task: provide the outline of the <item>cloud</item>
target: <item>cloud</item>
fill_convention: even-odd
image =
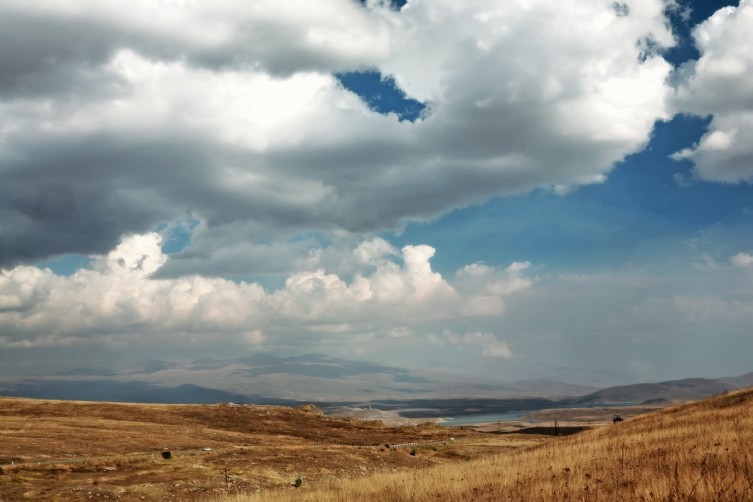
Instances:
[[[372,264],[377,263],[389,255],[396,255],[397,253],[393,246],[383,239],[379,238],[374,238],[358,245],[358,247],[353,251],[353,255],[355,256],[359,263],[366,264]]]
[[[698,144],[673,154],[675,159],[688,159],[695,163],[695,174],[702,180],[733,183],[753,181],[753,86],[753,45],[750,34],[753,29],[753,0],[741,0],[738,7],[724,7],[694,29],[693,36],[701,57],[696,61],[688,63],[680,72],[680,83],[674,105],[678,111],[703,116],[713,115],[708,131],[700,140]]]
[[[184,254],[168,263],[164,276],[229,271],[246,243],[286,242],[301,234],[319,234],[333,240],[367,235],[411,221],[421,221],[494,196],[553,186],[562,191],[577,185],[602,182],[614,163],[643,148],[656,119],[667,118],[669,64],[649,48],[673,45],[661,0],[632,2],[629,13],[615,11],[608,2],[579,4],[577,8],[554,2],[410,2],[398,12],[381,2],[323,1],[315,6],[296,0],[172,5],[144,2],[124,10],[119,2],[78,0],[30,3],[12,0],[0,6],[0,112],[5,120],[0,135],[0,267],[32,262],[61,253],[102,254],[116,246],[123,235],[146,232],[190,217],[201,222]],[[337,72],[369,69],[392,77],[408,96],[427,102],[429,112],[415,124],[375,112],[333,76]],[[246,275],[263,273],[270,256],[252,260]],[[295,262],[286,269],[280,258],[275,268],[288,272],[301,269]]]
[[[198,347],[220,344],[229,347],[315,345],[326,339],[343,341],[359,335],[368,335],[365,339],[403,339],[419,336],[437,322],[460,322],[469,315],[464,308],[466,296],[472,298],[495,287],[494,276],[508,272],[490,270],[491,276],[459,291],[430,266],[435,250],[427,245],[404,246],[395,260],[383,258],[397,252],[380,239],[362,242],[351,251],[356,255],[365,253],[380,260],[367,262],[365,272],[356,274],[348,281],[321,268],[291,274],[280,289],[268,291],[258,284],[192,275],[175,278],[153,278],[154,274],[170,260],[161,250],[162,238],[156,233],[129,236],[107,254],[92,257],[92,266],[68,277],[58,276],[48,269],[25,266],[2,270],[0,278],[0,346],[6,348],[30,348],[92,344],[139,346],[144,343],[153,344],[154,350],[182,344]],[[467,339],[484,346],[491,355],[501,354],[502,347],[486,338],[475,335]],[[496,293],[507,296],[515,292],[510,288]],[[516,276],[522,272],[519,266],[513,265]]]
[[[79,358],[105,360],[113,354],[142,358],[145,351],[157,358],[194,357],[197,353],[226,357],[250,351],[324,351],[350,357],[356,352],[402,364],[434,366],[436,360],[463,370],[498,378],[557,378],[556,365],[606,372],[613,383],[637,378],[658,380],[687,375],[688,361],[717,375],[747,372],[751,343],[749,330],[753,317],[750,275],[734,267],[692,268],[695,255],[675,256],[677,267],[630,265],[596,274],[534,275],[534,266],[519,261],[502,268],[474,262],[450,274],[441,274],[432,268],[433,248],[420,244],[393,250],[376,240],[356,242],[340,255],[355,258],[358,249],[377,249],[352,275],[317,266],[289,274],[286,281],[272,290],[254,282],[190,275],[168,278],[154,278],[173,259],[161,250],[161,237],[154,232],[126,237],[108,253],[92,257],[90,267],[66,277],[36,267],[20,266],[0,271],[0,351],[4,368],[49,355],[58,361]],[[636,372],[635,360],[654,367],[650,374]]]
[[[527,262],[515,262],[505,269],[500,269],[496,267],[492,267],[479,263],[468,265],[459,270],[456,275],[456,284],[461,291],[476,292],[467,296],[462,308],[463,313],[467,316],[486,316],[501,315],[505,309],[503,297],[510,294],[530,288],[533,283],[532,279],[523,274],[531,265]]]
[[[730,258],[730,263],[736,267],[744,268],[753,267],[753,256],[747,253],[741,252]]]
[[[472,345],[479,346],[482,350],[482,356],[487,357],[509,359],[513,355],[507,343],[499,339],[490,333],[477,332],[461,334],[455,334],[446,330],[443,334],[443,339],[454,345]]]
[[[142,2],[131,5],[125,10],[118,1],[66,0],[43,0],[32,5],[19,0],[3,2],[0,30],[6,43],[0,44],[0,60],[6,69],[0,78],[0,87],[4,92],[25,96],[54,92],[74,92],[83,83],[90,83],[86,90],[115,82],[98,80],[98,69],[120,49],[129,49],[150,59],[168,61],[185,60],[192,66],[216,70],[231,68],[261,68],[268,73],[283,75],[312,70],[343,70],[372,64],[388,55],[390,39],[386,27],[353,2],[345,0],[322,0],[315,5],[301,0],[259,0],[251,4],[235,0],[224,0],[207,4],[196,3],[170,4]]]
[[[692,269],[693,255],[684,257],[674,256],[675,263],[682,262],[681,268],[669,267],[665,264],[644,265],[628,265],[594,274],[547,275],[537,278],[535,286],[526,292],[512,295],[507,300],[509,307],[505,315],[495,319],[492,331],[488,326],[481,332],[492,332],[512,346],[515,357],[508,363],[519,367],[518,372],[528,374],[535,368],[553,363],[568,367],[588,368],[592,371],[602,371],[623,382],[657,381],[673,378],[702,375],[710,377],[746,373],[750,368],[749,354],[753,346],[749,327],[753,321],[753,293],[750,275],[741,273],[733,267],[719,267],[711,269]],[[650,372],[636,372],[635,360],[652,366]]]

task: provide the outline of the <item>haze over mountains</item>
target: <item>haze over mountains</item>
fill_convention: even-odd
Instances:
[[[563,397],[583,395],[597,389],[589,387],[542,379],[505,383],[479,379],[448,372],[407,369],[368,362],[354,361],[322,355],[310,354],[283,358],[266,355],[258,355],[228,360],[205,359],[182,363],[159,360],[150,360],[115,368],[80,368],[53,375],[0,377],[0,391],[8,395],[47,398],[109,400],[126,400],[142,402],[184,402],[251,401],[255,402],[338,401],[364,402],[388,399],[429,399],[463,397],[476,398]]]
[[[699,378],[691,378],[655,383],[643,383],[606,388],[579,398],[570,400],[573,404],[626,403],[636,403],[657,404],[700,399],[726,391],[753,386],[753,372],[735,377],[726,377],[713,379]]]
[[[188,362],[149,360],[120,367],[104,368],[77,368],[60,374],[0,377],[0,395],[54,399],[159,403],[191,403],[244,402],[278,404],[294,404],[302,402],[359,403],[394,408],[431,406],[432,401],[446,408],[448,400],[472,400],[478,412],[478,403],[509,408],[515,400],[544,399],[536,407],[561,404],[585,406],[604,403],[661,403],[697,399],[724,391],[753,385],[753,374],[713,379],[695,378],[657,383],[644,383],[611,387],[601,389],[544,379],[502,382],[477,379],[448,372],[416,370],[314,354],[283,358],[263,354],[227,360],[205,359]]]

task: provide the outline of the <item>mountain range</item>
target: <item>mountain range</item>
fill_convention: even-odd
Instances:
[[[58,374],[0,377],[0,394],[27,397],[92,400],[201,403],[222,401],[267,402],[364,402],[389,399],[441,399],[462,396],[472,398],[510,398],[533,397],[555,398],[579,396],[597,390],[594,388],[542,379],[509,383],[478,379],[449,372],[408,369],[369,362],[348,360],[324,355],[312,354],[285,358],[262,354],[226,360],[204,359],[186,362],[147,360],[118,367],[75,368]]]
[[[533,406],[537,409],[562,405],[585,406],[609,403],[637,403],[660,404],[697,399],[729,390],[753,385],[753,372],[740,376],[711,379],[694,378],[656,383],[640,383],[599,389],[546,379],[500,382],[479,379],[444,371],[409,369],[369,362],[356,361],[316,354],[282,358],[261,354],[252,356],[223,360],[210,358],[186,362],[147,360],[118,367],[101,367],[79,368],[52,375],[12,376],[0,377],[0,395],[53,399],[158,403],[188,403],[241,402],[264,404],[297,404],[303,402],[361,405],[393,409],[452,409],[458,411],[465,407],[477,413],[483,409],[513,409]]]

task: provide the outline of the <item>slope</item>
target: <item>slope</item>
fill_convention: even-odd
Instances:
[[[303,496],[310,502],[359,500],[406,501],[442,500],[447,501],[540,500],[547,501],[578,500],[708,501],[713,500],[753,500],[753,413],[753,388],[670,408],[576,435],[462,464],[430,468],[417,473],[378,475],[360,480],[335,483],[303,493],[291,489],[244,498],[226,499],[238,502],[298,500]]]

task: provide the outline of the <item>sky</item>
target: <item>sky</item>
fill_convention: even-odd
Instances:
[[[0,5],[0,374],[26,374],[119,364],[141,359],[185,360],[264,353],[282,355],[317,353],[415,368],[432,368],[509,381],[540,377],[595,385],[734,375],[753,370],[753,1],[648,0],[555,2],[544,0],[411,0],[399,3],[376,0],[136,1],[127,6],[115,0],[4,0]]]

